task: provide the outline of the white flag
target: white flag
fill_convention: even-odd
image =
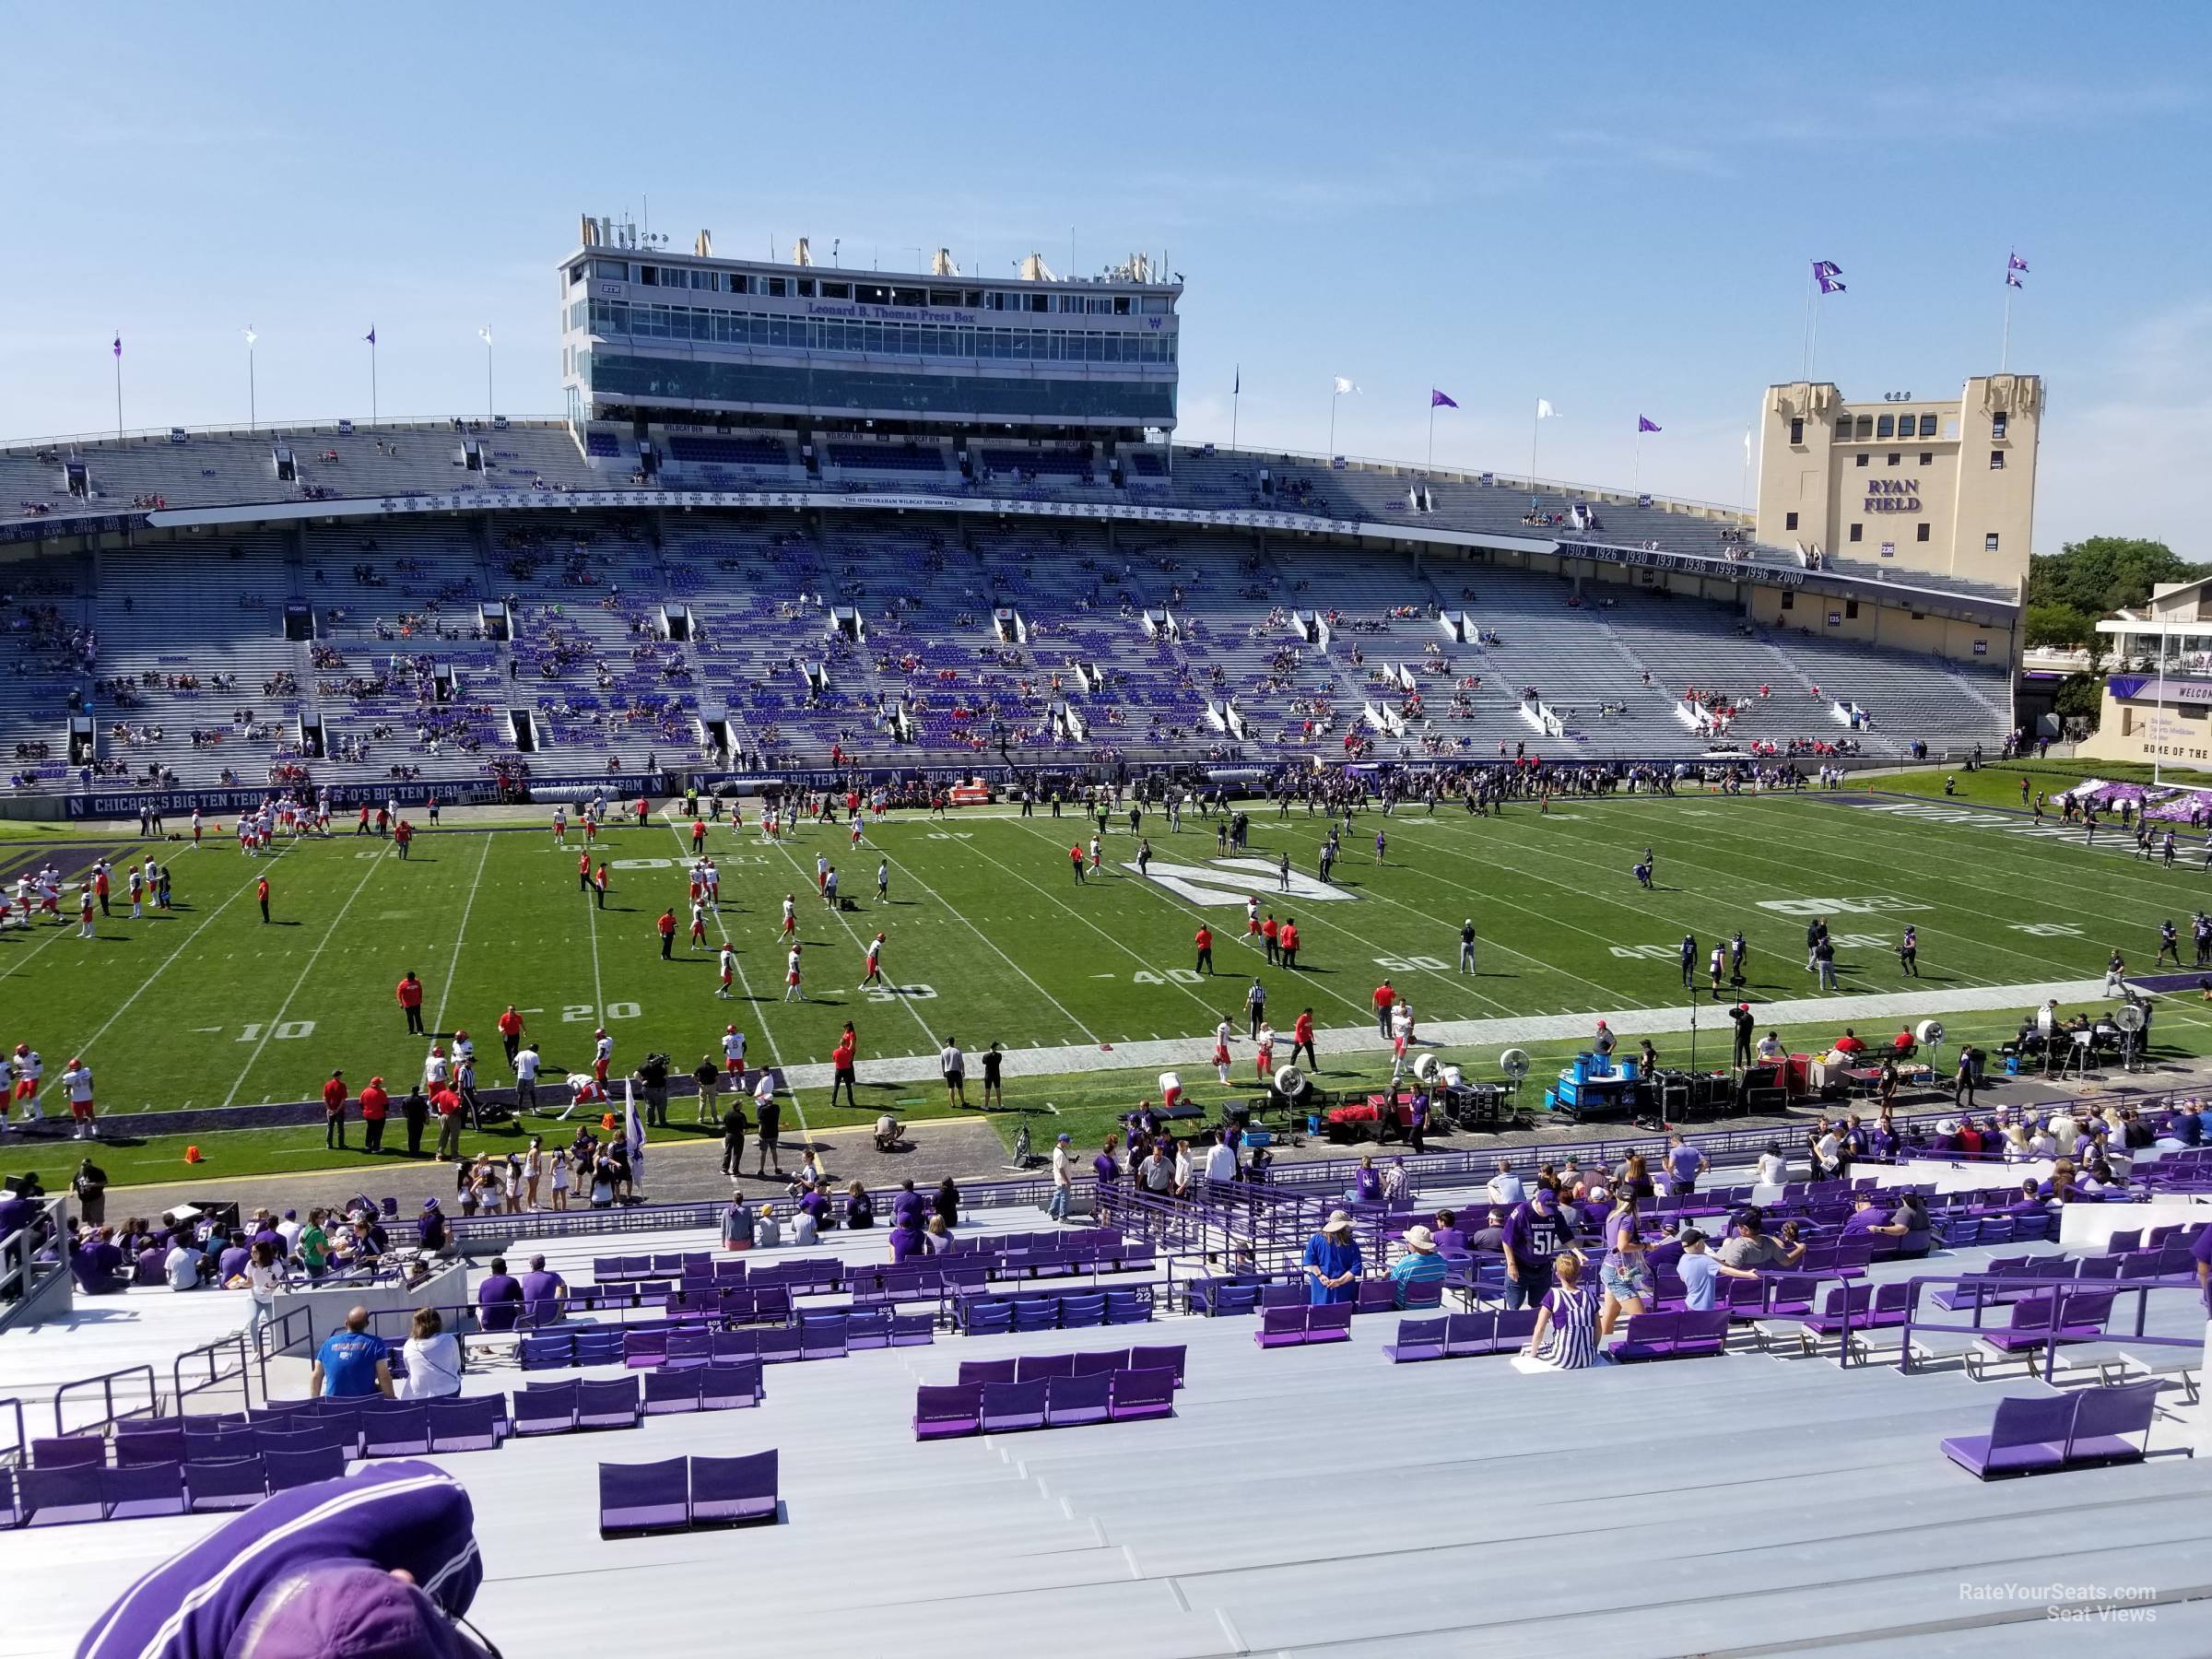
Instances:
[[[1752,434],[1750,429],[1746,429],[1743,441],[1746,460],[1747,464],[1752,457]]]
[[[491,330],[487,325],[479,328],[479,336],[488,347],[493,344]]]
[[[1347,377],[1338,376],[1334,379],[1334,394],[1338,395],[1356,393],[1360,389]]]
[[[1558,412],[1547,399],[1539,398],[1537,402],[1535,418],[1539,419],[1558,417]]]

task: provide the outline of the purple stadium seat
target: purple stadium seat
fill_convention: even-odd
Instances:
[[[618,1534],[682,1529],[689,1524],[688,1461],[681,1456],[642,1465],[599,1464],[599,1532],[603,1538]]]
[[[428,1401],[429,1450],[434,1453],[498,1448],[505,1423],[505,1402],[500,1395],[481,1395]]]
[[[604,1380],[581,1380],[575,1385],[578,1391],[575,1426],[579,1429],[634,1429],[641,1419],[641,1407],[637,1380],[625,1377]]]
[[[265,1469],[260,1455],[206,1462],[188,1462],[183,1467],[183,1479],[189,1497],[189,1508],[194,1512],[251,1508],[267,1495]]]
[[[1128,1368],[1129,1349],[1093,1351],[1079,1352],[1073,1356],[1073,1375],[1085,1375],[1102,1372],[1108,1373]]]
[[[762,1363],[795,1361],[803,1358],[802,1335],[798,1329],[788,1326],[763,1327],[759,1333],[758,1358]]]
[[[757,1359],[725,1362],[717,1361],[700,1371],[700,1409],[706,1410],[738,1408],[758,1405],[763,1396],[761,1367]]]
[[[981,1406],[982,1427],[985,1432],[1043,1428],[1045,1422],[1047,1381],[983,1383]]]
[[[538,1387],[528,1387],[512,1396],[512,1421],[513,1433],[517,1436],[568,1432],[577,1427],[580,1382],[571,1380]]]
[[[19,1507],[26,1525],[36,1526],[99,1521],[106,1515],[106,1500],[103,1495],[103,1477],[119,1472],[128,1474],[135,1471],[112,1471],[94,1463],[30,1467],[18,1472]]]
[[[100,1465],[106,1461],[106,1441],[98,1435],[74,1435],[57,1438],[36,1439],[31,1441],[31,1467],[38,1470],[54,1470]]]
[[[1353,1309],[1351,1304],[1335,1303],[1331,1304],[1312,1304],[1306,1310],[1305,1339],[1308,1344],[1349,1341]]]
[[[1989,1435],[1946,1439],[1939,1447],[1946,1456],[1981,1479],[2053,1470],[2064,1466],[2065,1446],[2071,1434],[2077,1401],[2070,1396],[2006,1398],[1999,1402]]]
[[[1303,1345],[1307,1339],[1307,1306],[1301,1305],[1263,1307],[1260,1311],[1260,1324],[1253,1334],[1254,1344],[1263,1348]]]
[[[1134,1346],[1130,1350],[1129,1369],[1138,1371],[1165,1368],[1172,1372],[1178,1388],[1183,1386],[1186,1349],[1186,1345]]]
[[[1075,1356],[1071,1353],[1022,1356],[1017,1363],[1016,1380],[1024,1382],[1046,1380],[1055,1377],[1073,1375],[1075,1367]],[[970,1380],[963,1374],[962,1381]]]
[[[889,1326],[889,1346],[924,1346],[934,1344],[935,1320],[933,1314],[924,1313],[893,1313]]]
[[[1394,1364],[1442,1359],[1446,1353],[1447,1319],[1417,1320],[1401,1318],[1394,1343],[1384,1346],[1382,1352]],[[1488,1323],[1494,1326],[1494,1318]]]
[[[2070,1465],[2139,1461],[2148,1454],[2148,1434],[2156,1414],[2156,1401],[2162,1385],[2156,1378],[2136,1382],[2088,1390],[2077,1396],[2077,1407],[2065,1445],[2065,1460]],[[2127,1436],[2141,1434],[2142,1444],[2132,1443]]]
[[[1173,1415],[1173,1397],[1177,1384],[1173,1371],[1164,1368],[1123,1370],[1111,1374],[1110,1419],[1122,1420]]]
[[[1109,1418],[1112,1382],[1112,1373],[1094,1373],[1084,1375],[1059,1375],[1047,1380],[1046,1421],[1048,1427],[1058,1428],[1106,1421]]]
[[[347,1458],[336,1446],[328,1445],[298,1451],[269,1451],[262,1454],[269,1491],[273,1493],[320,1481],[341,1477],[346,1472]]]
[[[982,1383],[962,1383],[949,1386],[923,1385],[918,1389],[913,1426],[917,1441],[975,1434],[982,1430]]]
[[[1011,1359],[1001,1360],[962,1360],[959,1364],[958,1380],[960,1384],[981,1385],[989,1382],[1011,1382],[1018,1380],[1018,1361]]]
[[[126,1467],[183,1462],[186,1453],[185,1436],[181,1428],[171,1428],[155,1431],[116,1435],[114,1444],[115,1461],[118,1466]]]
[[[99,1471],[100,1494],[110,1521],[183,1514],[187,1511],[181,1463],[166,1462],[158,1464],[123,1465]]]
[[[703,1365],[648,1371],[644,1376],[643,1412],[647,1416],[697,1411],[701,1409]]]
[[[690,1460],[689,1519],[694,1525],[732,1524],[774,1519],[778,1509],[778,1454],[773,1449],[756,1453],[732,1457],[693,1456]]]
[[[1682,1314],[1671,1312],[1631,1315],[1623,1326],[1622,1335],[1610,1347],[1610,1355],[1618,1363],[1675,1357]]]
[[[429,1420],[427,1402],[390,1402],[368,1409],[363,1416],[364,1435],[363,1456],[393,1456],[426,1454],[429,1450]]]

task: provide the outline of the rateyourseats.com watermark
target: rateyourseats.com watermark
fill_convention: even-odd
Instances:
[[[2120,1626],[2154,1624],[2158,1616],[2155,1588],[2144,1585],[2107,1585],[2088,1583],[2010,1581],[1992,1583],[1959,1583],[1959,1600],[1971,1604],[2001,1604],[2041,1608],[2045,1618],[2053,1621]]]

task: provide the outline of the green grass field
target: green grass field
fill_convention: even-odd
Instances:
[[[1754,1002],[1813,995],[1802,946],[1807,915],[1825,914],[1836,935],[1846,994],[1906,990],[1892,947],[1906,922],[1918,926],[1926,991],[2096,978],[2113,946],[2147,970],[2159,921],[2212,900],[2194,858],[2171,872],[2080,846],[2078,832],[2035,834],[2008,818],[1872,797],[1729,799],[1582,801],[1547,815],[1515,805],[1502,819],[1362,815],[1347,839],[1333,890],[1312,879],[1324,819],[1255,810],[1249,850],[1220,858],[1211,826],[1147,816],[1153,879],[1137,878],[1125,817],[1107,838],[1105,878],[1074,885],[1066,850],[1092,829],[1075,818],[895,818],[849,851],[845,828],[805,830],[781,846],[716,826],[709,842],[724,874],[720,923],[739,948],[739,1000],[717,1001],[712,949],[660,960],[654,918],[670,903],[684,916],[688,840],[667,820],[600,836],[616,886],[605,911],[577,889],[575,831],[565,852],[540,828],[425,831],[405,862],[386,844],[344,835],[248,861],[225,839],[173,856],[179,909],[133,923],[121,901],[89,943],[70,924],[0,933],[0,1040],[41,1050],[51,1083],[73,1053],[94,1065],[103,1113],[122,1132],[138,1110],[312,1098],[335,1065],[355,1088],[378,1072],[400,1090],[423,1063],[392,994],[404,970],[420,973],[431,1031],[471,1030],[488,1087],[507,1084],[493,1022],[509,1001],[523,1010],[552,1077],[586,1065],[595,1025],[614,1035],[618,1073],[657,1047],[688,1070],[736,1021],[757,1059],[789,1065],[823,1061],[842,1021],[856,1022],[864,1080],[871,1059],[933,1053],[942,1041],[1079,1050],[1098,1071],[1010,1084],[1009,1096],[1053,1100],[1086,1134],[1149,1087],[1149,1074],[1117,1068],[1103,1045],[1206,1034],[1223,1014],[1236,1023],[1257,954],[1240,944],[1247,890],[1302,932],[1301,972],[1263,971],[1278,1029],[1307,1005],[1324,1028],[1367,1025],[1372,986],[1387,973],[1427,1023],[1679,1005],[1678,940],[1747,934]],[[859,1112],[802,1090],[797,1108],[813,1127],[865,1121],[888,1099],[910,1118],[944,1110],[932,1085],[865,1089]],[[319,1130],[241,1133],[226,1170],[325,1166]],[[797,893],[809,1000],[784,1004],[776,918],[785,891]],[[812,896],[817,851],[834,861],[856,911],[838,915]],[[173,1150],[157,1140],[108,1159],[118,1180],[140,1165],[181,1175]],[[859,991],[864,941],[882,930],[888,990]],[[1217,978],[1194,972],[1191,936],[1202,917],[1217,931]],[[1457,930],[1465,916],[1477,927],[1480,973],[1456,972]],[[2176,1002],[2160,1036],[2185,1049],[2203,1032]],[[1955,1030],[2010,1031],[2011,1011],[1946,1018]],[[1656,889],[1639,889],[1630,869],[1646,844],[1657,854]],[[274,888],[273,924],[262,924],[251,889],[265,872]],[[1288,849],[1299,890],[1278,893],[1274,864]],[[874,896],[878,855],[891,864],[889,903]],[[1479,1077],[1494,1054],[1456,1055]]]

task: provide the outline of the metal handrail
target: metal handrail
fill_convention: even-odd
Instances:
[[[60,1241],[65,1236],[66,1194],[47,1197],[29,1223],[0,1238],[0,1307],[29,1300],[53,1272],[67,1272],[67,1262],[61,1253]],[[53,1247],[54,1255],[41,1260],[40,1253],[41,1243]]]
[[[150,1364],[138,1364],[106,1373],[64,1382],[56,1390],[52,1400],[56,1436],[103,1431],[116,1422],[139,1416],[153,1417],[160,1416],[157,1377]],[[66,1423],[64,1406],[71,1393],[97,1385],[100,1390],[103,1413],[97,1420],[71,1429]],[[118,1411],[115,1407],[116,1382],[121,1379],[143,1377],[147,1404]]]
[[[2050,1299],[2049,1324],[2040,1328],[2004,1327],[2010,1335],[2032,1335],[2041,1350],[2042,1381],[2050,1384],[2054,1380],[2056,1354],[2063,1343],[2061,1316],[2065,1294],[2133,1293],[2136,1300],[2134,1333],[2100,1332],[2094,1340],[2202,1351],[2203,1336],[2160,1337],[2144,1334],[2149,1292],[2165,1289],[2197,1289],[2194,1277],[2127,1280],[2089,1280],[1966,1273],[1959,1275],[1914,1276],[1907,1281],[1910,1287],[1899,1366],[1900,1372],[1913,1370],[1912,1331],[1975,1335],[1991,1328],[1982,1319],[1986,1309],[2040,1294]],[[1940,1324],[1915,1318],[1923,1287],[1971,1287],[1974,1293],[1971,1324]]]
[[[185,1415],[184,1401],[193,1394],[209,1392],[234,1381],[238,1385],[241,1407],[251,1409],[251,1393],[248,1383],[248,1364],[245,1333],[241,1331],[177,1355],[171,1369],[172,1389],[171,1397],[171,1410],[180,1418]],[[187,1361],[205,1359],[206,1377],[188,1385],[183,1379]],[[218,1364],[218,1356],[235,1355],[235,1363],[226,1368]]]
[[[13,1417],[13,1440],[6,1447],[0,1447],[0,1467],[21,1466],[29,1462],[29,1451],[22,1401],[10,1397],[0,1399],[0,1406]]]

